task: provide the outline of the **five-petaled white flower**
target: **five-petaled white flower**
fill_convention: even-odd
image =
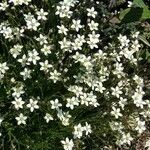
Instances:
[[[64,150],[72,150],[74,145],[72,138],[70,141],[68,137],[67,137],[64,142],[62,139],[61,143],[63,144]]]
[[[15,118],[18,122],[17,124],[19,125],[22,124],[26,124],[26,122],[27,116],[24,116],[21,112],[19,116]]]
[[[52,116],[48,113],[47,112],[44,118],[45,119],[47,123],[51,120],[54,120]]]
[[[111,112],[112,115],[115,116],[116,119],[119,119],[117,118],[122,117],[122,114],[120,112],[120,108],[115,108],[113,105],[112,109],[113,109]]]
[[[27,107],[30,108],[30,111],[33,112],[35,108],[36,109],[39,109],[39,106],[37,105],[38,101],[36,100],[31,99],[28,101],[30,101],[28,105],[27,103]]]
[[[14,104],[15,109],[20,110],[18,109],[23,108],[23,104],[25,103],[22,99],[21,97],[17,98],[15,96],[15,100],[13,101],[12,102],[13,106]]]
[[[59,109],[60,106],[61,108],[62,104],[58,102],[60,101],[57,99],[54,100],[56,101],[51,100],[50,102],[52,106],[51,105],[51,109]]]
[[[87,16],[95,18],[97,14],[97,10],[96,12],[94,7],[93,6],[90,10],[88,7],[87,12],[88,10]]]

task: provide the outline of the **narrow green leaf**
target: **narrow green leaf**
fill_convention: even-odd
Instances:
[[[128,8],[126,9],[121,11],[119,17],[120,20],[122,20],[125,16],[128,12],[129,14],[129,12],[131,9],[132,8]]]
[[[150,47],[150,44],[144,36],[142,35],[143,36],[139,36],[139,40],[140,40],[148,46]]]

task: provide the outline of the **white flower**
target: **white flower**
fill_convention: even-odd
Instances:
[[[28,54],[28,58],[29,56],[28,60],[29,62],[33,62],[34,65],[36,65],[37,61],[40,60],[40,57],[38,56],[39,54],[34,48],[33,51],[29,51]]]
[[[22,124],[26,124],[26,122],[27,116],[24,116],[21,112],[19,116],[19,117],[14,118],[18,121],[18,125]]]
[[[140,33],[138,30],[137,32],[136,32],[131,36],[134,38],[138,38],[138,37]]]
[[[39,109],[39,106],[37,105],[38,101],[36,100],[30,99],[29,101],[31,102],[28,104],[27,105],[28,108],[30,108],[30,111],[33,112],[35,108],[36,109]]]
[[[72,23],[71,28],[76,30],[78,32],[81,27],[82,29],[82,25],[80,24],[81,22],[81,20],[73,20],[75,19],[72,20],[73,24]]]
[[[60,18],[64,18],[65,17],[70,18],[72,13],[74,12],[70,11],[70,5],[64,5],[64,4],[63,2],[62,6],[57,6],[56,8],[57,10],[55,14],[58,15],[59,15]]]
[[[48,56],[48,54],[51,54],[51,51],[53,47],[53,45],[44,45],[42,49],[41,50],[42,54],[43,52],[45,56]]]
[[[45,119],[47,123],[51,120],[54,120],[52,116],[48,113],[47,112],[44,118]]]
[[[137,93],[136,91],[132,97],[133,101],[134,99],[134,104],[138,107],[143,108],[144,105],[146,105],[146,103],[143,99],[143,91],[137,91]]]
[[[124,67],[123,68],[122,63],[120,63],[116,62],[114,65],[115,67],[115,71],[114,69],[113,74],[117,75],[118,78],[122,78],[120,77],[124,75],[123,71]]]
[[[62,41],[59,41],[59,43],[61,47],[61,49],[69,50],[68,49],[70,48],[71,44],[71,42],[70,41],[65,38],[67,37],[64,37]]]
[[[29,13],[27,16],[25,13],[24,17],[25,15],[25,20],[27,25],[27,29],[29,29],[37,31],[37,27],[41,24],[34,18],[34,16]]]
[[[10,6],[6,3],[8,2],[3,2],[1,3],[0,4],[0,10],[4,11]]]
[[[131,40],[127,39],[127,36],[123,36],[120,34],[118,38],[120,42],[122,47],[127,46],[128,46],[130,41]]]
[[[74,126],[74,133],[73,131],[74,138],[79,138],[80,139],[82,137],[84,129],[84,127],[82,127],[80,123],[79,124]]]
[[[81,101],[80,99],[81,105],[84,105],[84,103],[87,107],[89,105],[89,101],[88,94],[87,93],[83,93],[80,97]]]
[[[127,99],[125,98],[120,97],[119,104],[122,109],[124,109],[124,107],[127,103]]]
[[[134,52],[138,52],[140,47],[141,47],[138,40],[137,39],[134,41],[132,41],[131,50]]]
[[[145,123],[145,121],[141,121],[138,117],[137,122],[137,127],[134,129],[137,130],[139,133],[140,134],[144,131],[146,130]]]
[[[60,106],[61,108],[62,104],[58,102],[60,101],[57,99],[54,100],[56,101],[51,100],[50,102],[52,106],[51,105],[51,109],[59,109]]]
[[[118,99],[122,93],[123,93],[117,85],[114,89],[112,86],[111,91],[112,89],[112,95],[117,97]]]
[[[71,86],[67,89],[70,91],[74,93],[74,95],[75,93],[77,97],[80,97],[78,96],[83,94],[83,87],[82,87],[75,85],[73,86]]]
[[[85,132],[86,132],[86,135],[89,135],[87,134],[92,133],[91,126],[91,125],[86,122],[86,125],[83,127]]]
[[[23,46],[18,44],[16,45],[14,45],[14,47],[10,49],[10,52],[14,58],[17,58],[18,55],[20,55],[20,53],[22,50]]]
[[[26,68],[25,68],[23,72],[20,72],[20,75],[22,75],[24,80],[29,79],[27,78],[31,78],[31,74],[30,76],[31,72],[31,70],[30,70]]]
[[[15,109],[20,110],[18,109],[23,108],[23,104],[25,103],[20,96],[19,98],[15,98],[15,100],[10,103],[14,104],[15,108]]]
[[[142,78],[137,75],[135,75],[133,79],[137,84],[139,87],[143,87],[144,83]]]
[[[93,34],[88,34],[89,40],[87,42],[89,45],[91,49],[98,48],[97,44],[98,44],[100,40],[99,41],[100,34],[96,34],[94,30],[92,33]]]
[[[67,101],[66,107],[68,107],[73,110],[75,105],[78,106],[79,104],[79,100],[75,97],[71,97],[73,98],[68,98],[66,99]]]
[[[31,21],[27,21],[27,27],[28,29],[32,29],[36,31],[37,31],[37,28],[40,24],[34,17]]]
[[[22,67],[24,67],[25,66],[27,62],[27,58],[25,54],[24,54],[21,59],[18,59],[18,62],[21,63]]]
[[[94,8],[93,6],[90,10],[88,7],[87,12],[88,10],[87,16],[95,18],[97,14],[97,13]]]
[[[39,45],[48,44],[47,37],[48,36],[45,36],[41,34],[40,34],[38,38],[35,39],[41,44]]]
[[[40,20],[47,20],[46,16],[48,15],[48,12],[44,12],[44,11],[41,7],[40,11],[37,11],[36,14],[38,15],[37,19]]]
[[[132,139],[133,141],[133,139],[130,134],[131,133],[126,133],[128,134],[123,134],[122,139],[122,143],[125,144],[129,144],[130,146]]]
[[[48,60],[44,61],[46,62],[41,62],[39,63],[41,66],[40,70],[42,70],[46,72],[48,72],[51,67],[52,69],[52,65],[48,63]]]
[[[55,84],[60,78],[61,73],[60,73],[56,70],[52,71],[54,72],[50,72],[50,76],[49,79],[52,79]]]
[[[10,68],[8,67],[6,62],[3,63],[0,63],[0,74],[3,73],[1,74],[5,74],[5,72]]]
[[[111,112],[112,115],[115,116],[116,119],[119,119],[117,118],[122,117],[122,114],[120,112],[120,108],[115,108],[113,105],[112,109],[113,109]]]
[[[70,141],[68,137],[67,137],[64,142],[63,139],[61,142],[63,145],[64,150],[72,150],[74,145],[72,138]]]
[[[58,107],[57,111],[58,113],[57,114],[58,118],[63,122],[61,123],[65,126],[68,126],[69,124],[69,118],[71,118],[71,114],[70,116],[69,112],[63,112],[61,108],[60,110]]]
[[[58,33],[62,34],[67,35],[68,29],[63,25],[59,26],[57,26],[58,30],[59,28]]]
[[[16,6],[16,5],[20,5],[24,4],[28,5],[30,1],[31,3],[31,0],[30,0],[10,0],[7,2],[12,3]]]
[[[88,22],[88,26],[89,26],[91,31],[96,30],[98,30],[98,23],[96,23],[92,20],[89,24]]]
[[[102,93],[103,93],[104,89],[105,91],[106,89],[101,82],[98,82],[96,85],[95,91]]]
[[[18,86],[20,87],[14,87],[12,88],[14,92],[12,94],[13,97],[18,97],[18,98],[23,94],[26,92],[23,90],[23,86]]]

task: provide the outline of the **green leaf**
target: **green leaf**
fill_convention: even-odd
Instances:
[[[143,10],[142,17],[140,18],[145,19],[150,19],[150,9],[149,11],[148,7],[145,7]]]
[[[133,2],[133,6],[143,8],[143,12],[141,18],[142,19],[150,19],[150,11],[148,7],[143,1],[144,0],[134,0]],[[136,14],[136,13],[135,12],[135,14]]]
[[[119,17],[120,20],[122,20],[125,16],[128,12],[129,14],[129,12],[131,9],[132,8],[128,8],[126,9],[121,11]]]
[[[146,59],[149,59],[150,55],[150,53],[147,49],[146,51]]]
[[[139,36],[139,40],[140,40],[148,46],[150,47],[150,44],[145,37],[146,36],[141,35],[143,36]]]
[[[143,8],[147,7],[143,1],[144,0],[135,0],[133,1],[133,5],[135,5],[137,7]]]
[[[118,18],[120,18],[122,23],[128,23],[135,22],[140,20],[142,16],[143,10],[142,8],[136,7],[135,8],[133,7],[131,8],[125,9],[124,11],[120,13],[120,17]]]

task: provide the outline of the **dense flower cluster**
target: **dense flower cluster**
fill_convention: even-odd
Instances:
[[[77,12],[74,8],[81,3],[76,0],[65,0],[58,3],[55,8],[55,14],[53,14],[57,20],[57,25],[46,31],[46,23],[52,13],[43,9],[31,4],[31,0],[9,0],[9,2],[5,2],[0,3],[0,11],[5,12],[15,9],[18,11],[18,6],[28,6],[28,11],[23,9],[20,15],[22,18],[18,24],[11,20],[3,21],[0,25],[0,35],[4,44],[10,44],[6,48],[7,52],[0,56],[0,83],[7,95],[7,102],[3,103],[9,106],[10,112],[14,112],[11,119],[16,121],[14,125],[22,126],[28,129],[28,120],[33,113],[42,112],[41,116],[45,121],[45,123],[50,123],[54,121],[61,122],[64,127],[70,126],[72,133],[60,141],[65,150],[72,150],[75,146],[75,141],[85,136],[89,136],[92,132],[92,125],[87,122],[76,123],[72,112],[78,108],[83,108],[88,109],[101,107],[102,103],[106,103],[104,110],[103,115],[110,116],[110,126],[112,130],[116,135],[117,139],[116,143],[120,146],[127,144],[129,146],[137,133],[140,134],[146,130],[146,122],[150,112],[150,101],[143,98],[145,93],[143,89],[144,85],[144,81],[138,74],[138,54],[141,47],[138,40],[139,32],[136,32],[131,35],[126,35],[118,34],[118,38],[101,48],[101,33],[98,20],[99,14],[94,6],[87,7],[83,13],[86,17],[85,21]],[[50,87],[55,87],[58,83],[65,89],[65,93],[60,93],[59,89],[51,95],[47,95],[46,89],[43,84]],[[6,114],[1,113],[0,125],[5,127],[5,122],[9,122],[6,118]],[[40,93],[33,90],[38,87]],[[15,23],[16,26],[12,26],[12,22]]]

